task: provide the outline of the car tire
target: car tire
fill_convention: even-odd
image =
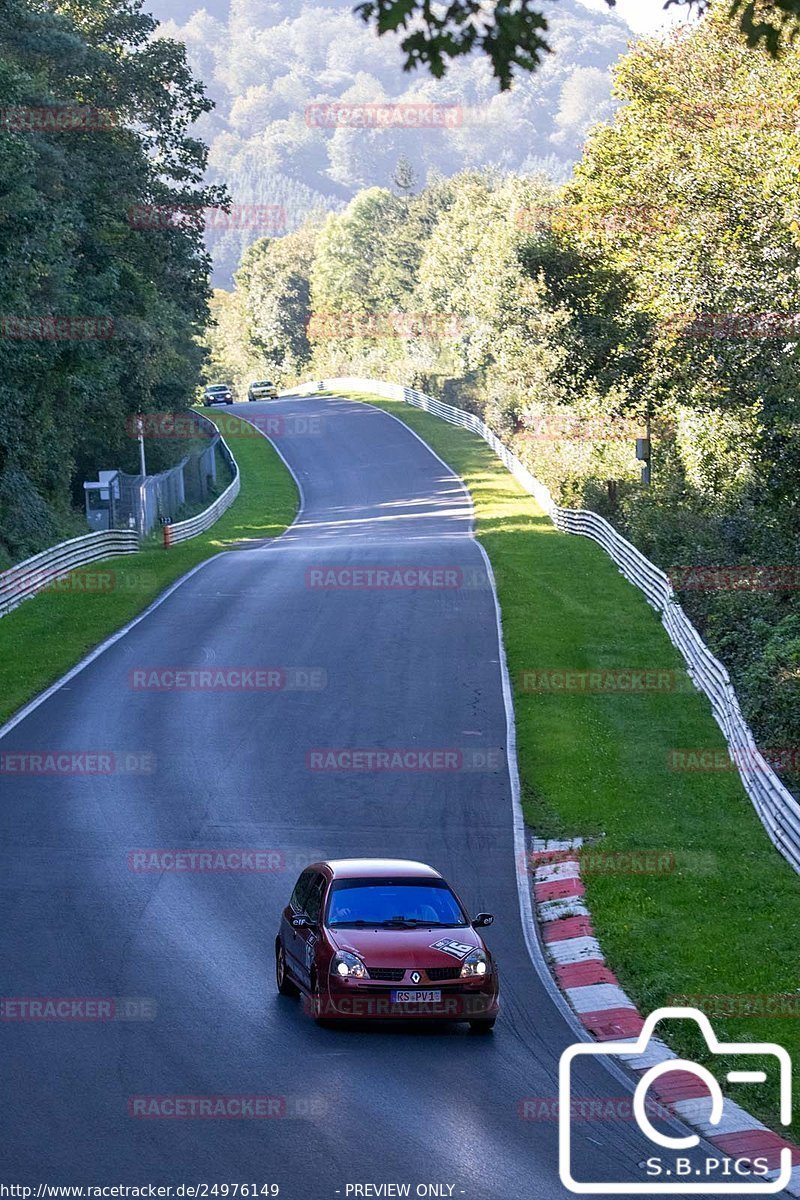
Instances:
[[[483,1035],[490,1033],[493,1029],[495,1024],[496,1018],[489,1019],[476,1019],[469,1022],[471,1032],[474,1034]]]
[[[298,988],[294,985],[289,977],[286,965],[285,954],[283,947],[279,939],[276,943],[276,983],[278,991],[283,996],[298,996]]]
[[[316,975],[312,975],[311,982],[311,1008],[312,1014],[317,1025],[321,1028],[327,1029],[335,1027],[336,1022],[330,1018],[321,1014],[322,1002],[322,997],[318,985],[318,981]]]

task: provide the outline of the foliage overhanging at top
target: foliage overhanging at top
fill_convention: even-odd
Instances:
[[[448,61],[478,50],[488,56],[501,90],[507,90],[511,85],[515,71],[534,72],[551,48],[547,39],[548,21],[535,0],[452,0],[444,4],[429,0],[366,0],[353,10],[366,22],[373,24],[378,34],[404,31],[401,48],[405,56],[405,70],[426,66],[435,78],[441,78],[448,70]],[[751,46],[763,44],[772,55],[778,55],[782,45],[795,39],[800,29],[800,0],[730,0],[730,17],[738,21]],[[679,5],[702,15],[708,8],[711,0],[666,0],[664,8]],[[615,0],[604,0],[610,8],[615,6]]]

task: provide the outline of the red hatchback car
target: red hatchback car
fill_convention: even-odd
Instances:
[[[348,1019],[425,1019],[468,1022],[475,1032],[488,1032],[494,1025],[499,1010],[497,969],[477,929],[490,925],[494,917],[484,912],[470,919],[455,893],[437,871],[422,863],[404,860],[350,859],[314,863],[302,872],[282,917],[275,945],[277,989],[283,994],[308,996],[314,1016],[320,1023]]]

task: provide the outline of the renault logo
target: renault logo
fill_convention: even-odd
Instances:
[[[412,982],[417,985],[421,980],[421,974],[416,970],[412,972],[410,977]]]

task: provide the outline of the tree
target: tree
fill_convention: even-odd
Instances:
[[[413,194],[417,186],[418,181],[413,165],[408,158],[403,155],[398,159],[392,179],[392,182],[397,191],[402,195],[409,196]]]
[[[377,282],[377,273],[386,245],[395,229],[402,223],[406,211],[403,201],[384,188],[369,188],[359,194],[341,214],[333,214],[328,217],[319,235],[312,274],[312,298],[314,311],[319,313],[336,312],[368,314],[387,310],[386,301],[390,299]]]
[[[163,214],[181,206],[201,207],[225,201],[222,189],[204,187],[205,147],[188,134],[189,126],[211,106],[188,69],[180,44],[151,37],[156,25],[135,0],[34,0],[8,0],[0,9],[0,102],[4,116],[0,131],[0,272],[3,278],[3,326],[0,350],[0,553],[16,559],[72,530],[71,498],[82,504],[82,481],[103,466],[136,467],[135,448],[126,431],[126,416],[141,410],[180,407],[190,402],[203,355],[197,341],[205,321],[208,260],[203,250],[200,220],[163,221],[161,229],[140,228],[129,214],[152,207]],[[85,125],[66,129],[52,120],[55,112],[84,115]],[[24,512],[39,514],[39,529],[21,516]],[[34,323],[44,317],[63,320],[46,327]]]
[[[800,532],[796,487],[799,448],[794,411],[800,349],[790,316],[800,310],[800,239],[796,225],[796,176],[800,147],[796,128],[800,57],[795,51],[774,62],[763,48],[749,51],[720,6],[688,35],[639,43],[621,62],[616,77],[616,94],[624,102],[612,125],[596,128],[565,197],[572,224],[568,240],[585,252],[600,250],[609,266],[628,275],[640,307],[656,321],[655,339],[648,349],[654,403],[670,414],[686,479],[713,511],[725,511],[749,489],[762,495],[769,490],[782,505],[786,526]],[[771,328],[758,329],[757,316],[784,311],[783,329],[774,317]]]
[[[313,219],[294,232],[281,238],[260,240],[244,256],[237,278],[237,288],[244,288],[248,323],[254,349],[264,360],[266,372],[284,384],[294,383],[307,367],[312,354],[307,330],[310,315],[311,273],[319,227]]]
[[[425,65],[435,78],[442,78],[448,69],[448,61],[480,51],[487,56],[502,91],[511,87],[516,67],[524,72],[535,72],[551,48],[547,38],[549,21],[538,7],[539,0],[497,0],[489,6],[482,0],[451,0],[445,5],[432,4],[429,0],[366,0],[353,10],[365,21],[373,25],[379,35],[405,31],[400,45],[405,57],[404,67],[407,71]],[[763,45],[774,56],[800,32],[800,0],[730,0],[730,14],[737,17],[750,45]],[[677,4],[699,13],[705,13],[713,0],[666,0],[665,7]],[[605,0],[609,7],[615,7],[615,0]]]

